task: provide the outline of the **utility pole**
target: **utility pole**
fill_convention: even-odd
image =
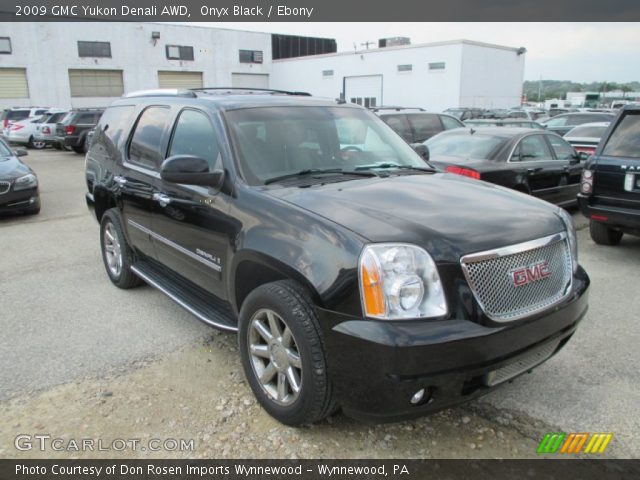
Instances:
[[[539,78],[538,93],[538,103],[541,103],[541,85],[542,77],[541,74]]]
[[[360,43],[362,44],[360,45],[365,47],[365,49],[369,49],[369,45],[373,45],[376,43],[374,42],[367,41],[363,43]]]

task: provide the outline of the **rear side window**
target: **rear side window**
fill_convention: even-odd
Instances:
[[[422,142],[442,131],[443,127],[438,116],[431,114],[416,114],[416,115],[407,115],[409,122],[413,129],[414,135],[413,141],[418,142]]]
[[[407,120],[406,115],[402,114],[403,115],[385,115],[381,117],[383,121],[397,133],[406,141],[410,143],[413,142],[413,136],[410,125]]]
[[[201,112],[193,110],[184,110],[180,115],[177,121],[170,147],[169,156],[178,155],[193,155],[206,160],[209,164],[211,170],[215,169],[219,158],[219,144],[215,130],[206,115]]]
[[[640,113],[628,113],[622,119],[615,128],[603,150],[603,155],[618,157],[623,157],[640,158]]]
[[[575,157],[575,154],[573,148],[566,141],[559,137],[554,135],[548,135],[546,136],[549,141],[557,159],[560,160],[569,160]]]
[[[520,143],[519,149],[520,147],[519,157],[520,161],[529,161],[552,160],[552,155],[546,143],[541,135],[531,135],[524,138]]]
[[[57,113],[53,114],[47,119],[45,123],[56,123],[61,121],[67,114],[63,112],[59,112],[61,113]]]
[[[145,109],[139,118],[129,146],[128,154],[130,161],[145,166],[145,167],[157,170],[164,157],[163,152],[161,152],[161,143],[163,135],[169,120],[170,110],[168,107],[162,107],[158,106]]]
[[[92,112],[90,113],[85,113],[79,114],[75,120],[75,123],[80,124],[93,124],[97,123],[101,115],[100,113]]]
[[[94,141],[99,141],[100,137],[110,147],[117,146],[125,131],[128,126],[134,111],[134,105],[126,105],[122,106],[116,106],[108,108],[101,117],[99,124],[96,130],[96,137]]]
[[[461,122],[456,119],[449,116],[443,115],[440,118],[443,124],[445,130],[448,130],[463,127],[465,126]]]

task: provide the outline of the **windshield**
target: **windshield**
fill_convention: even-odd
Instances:
[[[365,168],[388,168],[395,165],[424,168],[428,165],[389,127],[377,117],[367,111],[349,107],[269,107],[234,110],[227,112],[226,116],[237,147],[239,166],[245,181],[252,185],[263,185],[272,179],[300,172],[333,169],[337,171],[354,171]]]
[[[455,156],[463,158],[480,159],[488,159],[493,151],[506,142],[506,138],[491,135],[483,134],[478,131],[472,134],[466,130],[465,131],[442,134],[433,137],[425,142],[429,149],[430,154],[432,158],[438,155],[451,156]]]
[[[465,112],[464,110],[459,110],[449,109],[444,111],[446,112],[446,113],[460,119]]]

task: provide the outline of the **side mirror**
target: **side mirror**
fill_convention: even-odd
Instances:
[[[14,152],[15,156],[18,157],[28,156],[28,151],[25,149],[16,149]]]
[[[220,170],[211,172],[207,161],[199,157],[191,155],[176,155],[166,159],[161,166],[160,175],[162,179],[168,182],[181,184],[206,186],[216,188],[220,188],[224,177],[224,172]]]
[[[425,144],[421,143],[414,143],[410,145],[414,150],[417,153],[425,160],[428,161],[430,158],[430,153],[428,148]]]
[[[585,152],[579,152],[578,157],[577,157],[579,162],[583,162],[587,160],[590,156],[591,155]]]

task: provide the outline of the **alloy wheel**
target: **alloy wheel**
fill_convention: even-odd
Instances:
[[[122,269],[122,255],[121,246],[113,223],[108,222],[104,230],[104,248],[108,267],[111,273],[115,277],[119,277]]]

